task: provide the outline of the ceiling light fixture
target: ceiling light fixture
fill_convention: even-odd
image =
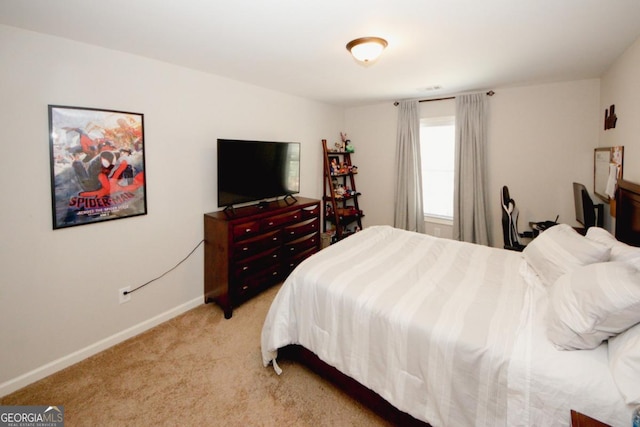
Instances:
[[[366,64],[375,61],[381,54],[388,44],[386,40],[378,37],[363,37],[351,41],[345,46],[355,59]]]

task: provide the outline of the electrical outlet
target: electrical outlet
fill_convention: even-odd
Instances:
[[[129,285],[128,287],[120,288],[118,291],[119,303],[122,304],[128,302],[131,298],[131,294],[129,293],[124,294],[126,293],[124,292],[130,292],[130,291],[131,289]]]

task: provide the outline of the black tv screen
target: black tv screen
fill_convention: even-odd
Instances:
[[[300,143],[294,142],[279,142],[217,139],[218,206],[223,207],[295,194],[299,193],[300,181]]]

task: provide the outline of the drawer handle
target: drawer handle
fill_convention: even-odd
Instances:
[[[271,239],[274,241],[278,241],[278,239],[279,238],[275,237]]]
[[[245,266],[241,269],[244,271],[248,270],[250,268],[247,266]]]
[[[246,290],[250,287],[247,285],[243,285],[242,288],[242,290]]]
[[[296,232],[292,231],[291,230],[290,235],[294,235],[295,233]]]
[[[245,229],[246,234],[247,233],[251,232],[251,228],[246,228],[248,229]]]
[[[276,259],[278,256],[279,255],[276,254],[272,255],[272,258]]]
[[[243,246],[242,251],[247,251],[250,249],[248,247],[244,247]]]
[[[273,272],[272,275],[275,276],[279,273],[276,272]]]
[[[269,222],[268,225],[270,226],[275,224],[273,222]]]

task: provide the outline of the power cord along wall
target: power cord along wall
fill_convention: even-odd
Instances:
[[[154,282],[155,281],[160,279],[166,275],[174,270],[184,262],[204,243],[204,238],[192,249],[188,255],[179,262],[172,268],[165,272],[161,275],[129,291],[124,291],[122,295],[127,295],[137,291],[142,288]]]

